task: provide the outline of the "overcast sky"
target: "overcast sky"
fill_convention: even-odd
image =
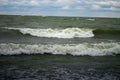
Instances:
[[[17,15],[15,14],[20,15],[34,15],[51,16],[77,16],[84,17],[82,16],[91,17],[120,17],[120,0],[0,0],[0,14],[10,14]]]

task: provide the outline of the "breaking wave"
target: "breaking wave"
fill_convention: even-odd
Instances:
[[[85,55],[96,56],[100,56],[111,55],[120,54],[120,43],[105,43],[101,42],[103,43],[95,43],[97,44],[90,43],[74,44],[58,44],[50,45],[52,44],[47,45],[37,44],[16,44],[12,43],[6,44],[0,44],[0,54],[3,55],[13,55],[24,54],[22,53],[27,54],[42,54],[46,53],[55,54],[60,54],[64,55],[68,54],[75,55]]]
[[[48,37],[63,38],[72,38],[76,37],[81,38],[82,37],[83,38],[94,37],[94,35],[92,29],[77,28],[72,28],[58,29],[50,29],[52,28],[45,29],[41,29],[37,28],[39,29],[27,28],[6,28],[8,29],[17,30],[21,32],[23,34],[29,34],[33,36],[42,37]]]

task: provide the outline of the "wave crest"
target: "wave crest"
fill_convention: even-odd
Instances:
[[[92,29],[88,29],[80,28],[82,29],[78,28],[73,28],[59,29],[50,29],[52,28],[45,29],[41,29],[37,28],[39,29],[25,28],[6,28],[9,29],[18,30],[22,33],[25,34],[29,34],[33,36],[42,37],[48,37],[63,38],[72,38],[76,37],[81,38],[82,37],[83,38],[94,37],[94,35]]]
[[[56,44],[52,45],[48,44],[50,45],[34,44],[33,45],[27,44],[16,44],[11,43],[7,44],[0,44],[0,54],[5,55],[10,55],[23,54],[21,53],[28,54],[42,54],[47,53],[56,54],[60,54],[67,55],[65,54],[78,55],[83,55],[98,56],[111,55],[116,54],[120,54],[120,44],[118,43],[102,43],[94,44],[90,43],[76,44]]]

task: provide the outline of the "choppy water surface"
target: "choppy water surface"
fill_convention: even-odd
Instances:
[[[0,60],[1,66],[0,73],[0,77],[2,80],[7,79],[15,79],[20,80],[18,79],[27,80],[35,79],[38,80],[54,80],[58,79],[63,80],[119,80],[120,78],[119,70],[120,68],[119,60],[120,48],[120,18],[95,18],[85,17],[87,18],[79,17],[66,17],[34,16],[17,16],[1,15],[0,18]],[[55,54],[53,55],[47,55],[46,57],[46,54]],[[32,55],[33,54],[39,54],[37,55]],[[59,56],[59,55],[63,55],[64,56]],[[88,57],[88,56],[92,56],[93,57]],[[23,55],[23,54],[27,54],[27,55]],[[49,61],[53,60],[53,62]],[[23,68],[25,65],[25,69]],[[13,56],[16,55],[18,56]],[[67,60],[68,62],[65,61]]]

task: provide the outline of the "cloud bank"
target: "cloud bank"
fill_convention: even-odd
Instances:
[[[26,14],[35,15],[43,15],[60,16],[90,16],[107,17],[120,17],[120,0],[0,0],[0,14],[24,14],[28,15]]]

